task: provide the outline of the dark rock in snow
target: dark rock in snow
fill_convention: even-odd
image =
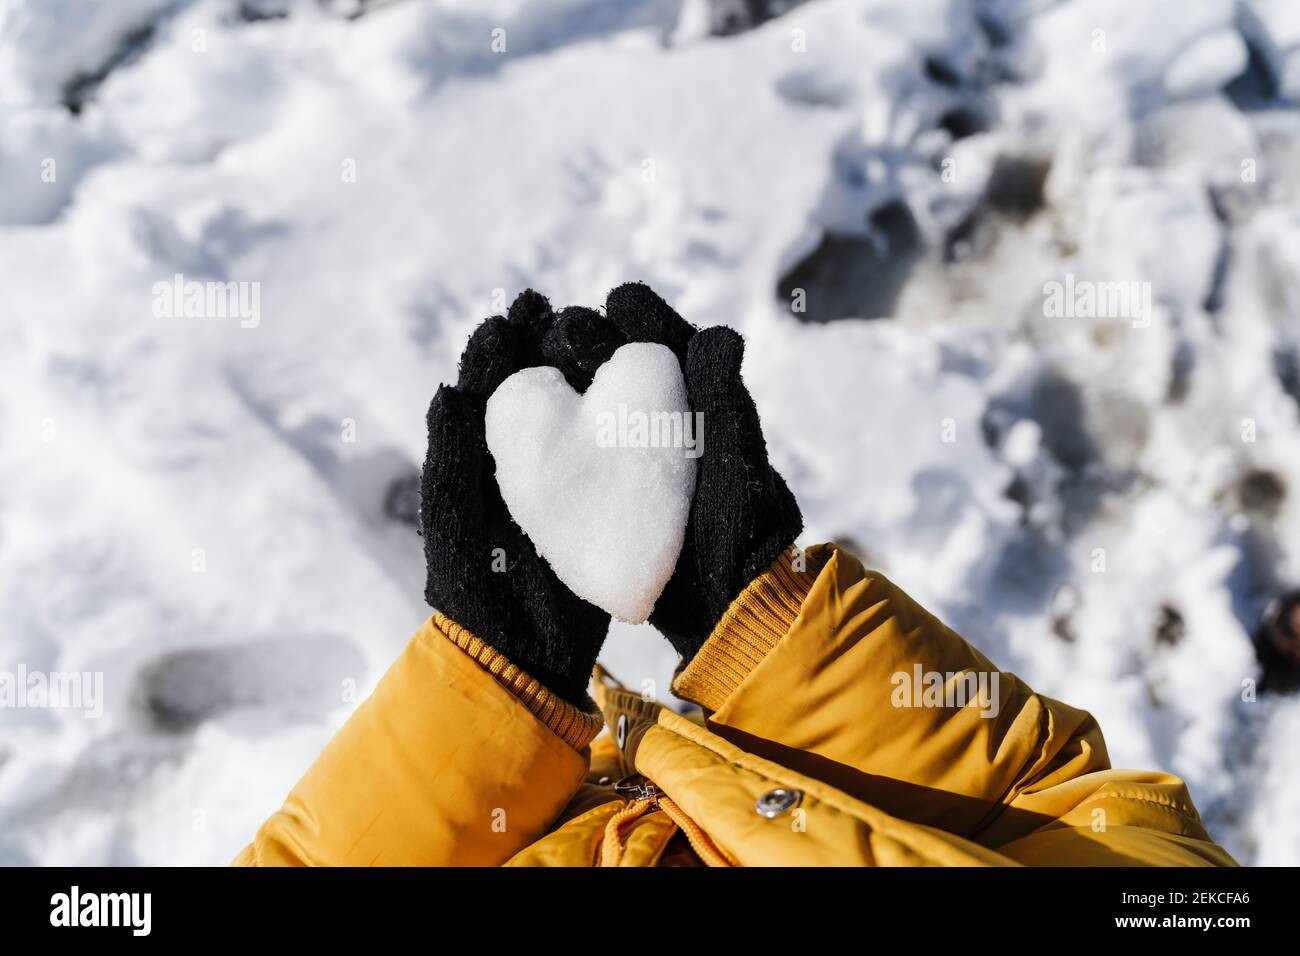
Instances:
[[[803,321],[821,323],[847,318],[880,318],[892,315],[899,295],[925,248],[920,229],[906,204],[896,199],[877,209],[869,218],[869,232],[864,235],[825,234],[816,249],[797,263],[778,281],[778,294],[790,307],[795,316]]]
[[[391,519],[418,528],[419,524],[421,477],[418,471],[392,481],[385,494],[383,505],[384,514]]]
[[[1024,218],[1041,209],[1044,204],[1044,188],[1050,169],[1050,162],[1023,157],[998,156],[985,189],[985,200],[991,208],[1006,215]]]

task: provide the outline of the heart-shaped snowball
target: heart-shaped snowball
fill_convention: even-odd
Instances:
[[[487,445],[496,463],[496,480],[510,513],[563,583],[577,595],[628,623],[646,621],[674,569],[684,541],[702,436],[691,415],[679,362],[671,350],[659,344],[637,343],[622,346],[597,372],[585,394],[575,392],[555,367],[529,367],[507,378],[487,401],[485,422]]]

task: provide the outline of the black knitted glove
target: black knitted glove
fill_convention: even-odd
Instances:
[[[756,409],[739,373],[745,342],[733,329],[719,326],[698,332],[647,286],[629,282],[608,293],[605,315],[629,342],[655,342],[669,346],[682,362],[692,411],[703,413],[704,452],[697,464],[697,481],[682,552],[675,571],[658,600],[650,620],[687,661],[695,655],[735,597],[759,574],[768,568],[802,531],[802,517],[796,501],[780,474],[770,465]]]
[[[575,390],[585,390],[596,370],[621,343],[621,337],[596,311],[568,308],[556,316],[543,296],[529,289],[516,299],[506,317],[492,316],[475,330],[461,358],[458,385],[439,387],[427,415],[429,442],[422,478],[420,516],[426,559],[426,601],[504,655],[554,693],[581,707],[591,707],[585,690],[607,630],[610,615],[568,591],[510,516],[495,480],[495,464],[486,445],[484,419],[486,401],[504,379],[523,368],[550,364],[562,370]]]

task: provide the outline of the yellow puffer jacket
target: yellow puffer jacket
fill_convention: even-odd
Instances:
[[[695,721],[623,688],[597,667],[596,694],[603,718],[560,701],[475,637],[435,613],[235,862],[246,865],[662,865],[684,861],[714,865],[1236,865],[1209,837],[1182,781],[1167,773],[1111,769],[1100,728],[1089,714],[1036,694],[1014,675],[997,671],[982,655],[888,581],[842,550],[822,546],[782,557],[737,598],[702,650],[673,680],[676,695],[701,704],[705,717]]]

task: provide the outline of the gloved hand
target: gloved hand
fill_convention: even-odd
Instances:
[[[780,474],[770,464],[756,408],[740,376],[745,341],[733,330],[723,326],[697,331],[643,283],[628,283],[611,290],[606,301],[606,316],[626,342],[656,342],[672,348],[682,364],[692,411],[703,414],[704,454],[698,459],[696,486],[682,552],[674,572],[649,619],[687,660],[695,655],[731,603],[748,584],[774,562],[802,531],[802,517],[797,502]]]
[[[596,312],[585,309],[565,309],[557,317],[544,297],[530,289],[514,300],[507,317],[492,316],[475,330],[461,358],[458,383],[439,387],[427,415],[429,442],[422,478],[420,516],[426,559],[426,601],[504,655],[555,694],[585,709],[591,706],[585,690],[607,630],[610,615],[573,594],[559,580],[509,514],[495,480],[495,465],[486,445],[484,419],[486,401],[504,379],[523,368],[550,364],[562,370],[575,390],[585,390],[596,370],[622,342],[620,334]]]

